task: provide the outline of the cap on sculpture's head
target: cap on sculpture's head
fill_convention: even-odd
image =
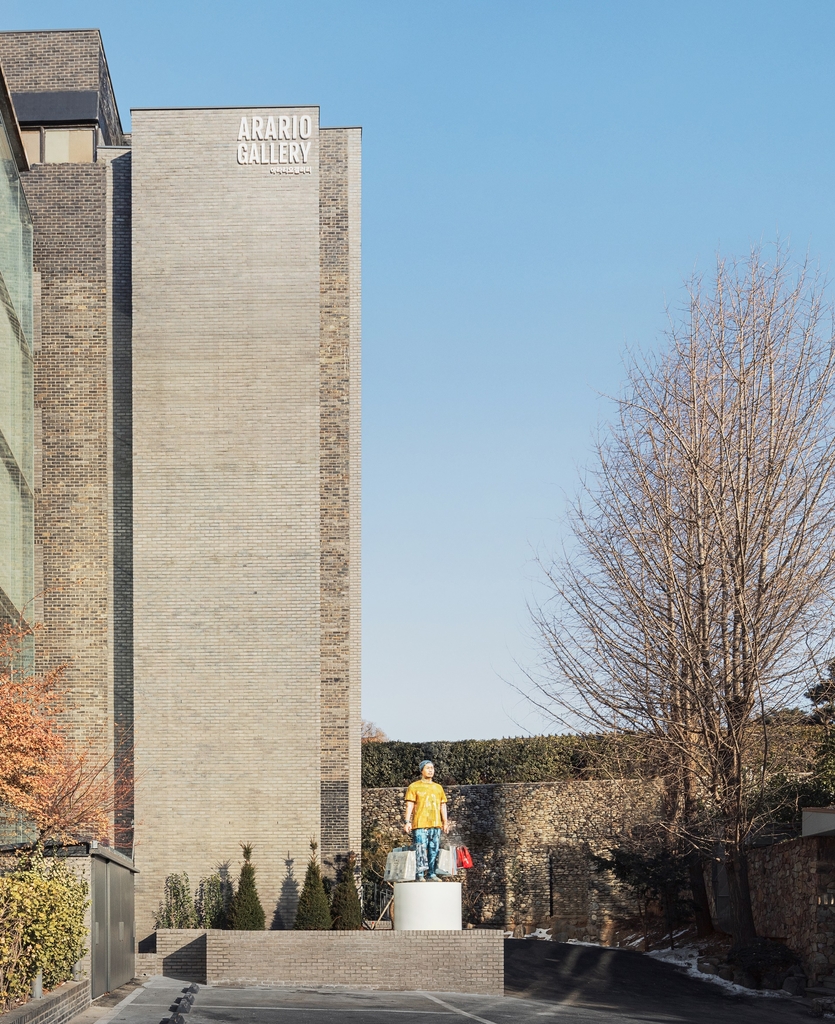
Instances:
[[[434,767],[433,761],[429,760],[423,760],[419,766],[419,771],[422,772],[424,768],[430,765]]]

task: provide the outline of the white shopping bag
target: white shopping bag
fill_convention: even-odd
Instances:
[[[384,879],[389,882],[406,881],[414,881],[416,874],[416,858],[414,848],[396,848],[389,853],[387,858]]]
[[[448,848],[442,848],[439,850],[438,859],[436,867],[436,875],[444,877],[457,875],[457,849],[453,846]]]

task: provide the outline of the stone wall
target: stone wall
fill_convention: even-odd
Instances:
[[[812,836],[792,840],[770,846],[751,850],[749,857],[749,879],[751,887],[755,925],[759,935],[784,941],[801,956],[810,979],[814,982],[835,973],[835,837]]]
[[[449,815],[454,824],[452,837],[468,846],[474,857],[474,868],[464,873],[464,906],[467,923],[526,929],[545,924],[553,925],[554,938],[607,941],[616,921],[633,916],[636,910],[609,873],[596,870],[594,855],[605,855],[639,825],[659,820],[660,796],[657,788],[628,781],[570,781],[448,787]],[[390,788],[363,790],[363,827],[366,840],[375,839],[383,849],[407,842],[401,829],[403,790]]]

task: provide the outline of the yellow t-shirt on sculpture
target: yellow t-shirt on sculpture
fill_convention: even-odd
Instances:
[[[412,821],[413,828],[442,828],[441,804],[448,801],[441,785],[432,781],[421,779],[411,784],[406,791],[405,802],[414,802],[415,806]]]

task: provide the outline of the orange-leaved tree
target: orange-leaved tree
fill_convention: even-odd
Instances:
[[[72,741],[60,723],[64,706],[64,666],[42,673],[31,673],[21,666],[21,650],[34,631],[26,624],[0,624],[0,804],[31,823],[39,841],[75,842],[82,839],[119,840],[113,833],[114,814],[130,787],[130,780],[114,770],[114,757],[100,756]]]

